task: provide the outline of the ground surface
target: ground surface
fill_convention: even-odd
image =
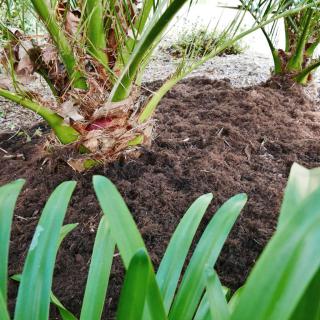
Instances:
[[[102,174],[110,178],[117,186],[124,197],[142,233],[155,265],[159,263],[173,231],[189,205],[200,195],[209,192],[214,193],[214,200],[202,224],[202,229],[219,206],[232,195],[245,191],[249,197],[249,201],[225,245],[216,267],[224,285],[235,289],[242,285],[255,261],[275,229],[279,207],[290,167],[294,161],[311,168],[320,165],[320,114],[316,111],[317,106],[304,97],[300,89],[293,86],[284,89],[277,83],[246,88],[232,88],[228,81],[215,81],[204,78],[192,78],[182,82],[169,92],[162,101],[157,114],[156,137],[150,150],[144,150],[140,158],[133,160],[122,160],[82,175],[76,174],[62,161],[53,159],[36,146],[45,136],[39,137],[30,133],[31,141],[26,143],[26,136],[1,135],[0,147],[10,155],[24,154],[12,159],[1,159],[0,176],[0,185],[16,178],[26,177],[27,183],[19,200],[13,224],[10,253],[10,274],[20,273],[24,259],[42,207],[49,195],[60,182],[71,179],[78,181],[76,192],[72,199],[65,223],[79,222],[79,226],[63,243],[58,255],[53,288],[55,293],[68,308],[78,314],[81,303],[95,233],[101,212],[91,186],[92,174]],[[116,256],[113,268],[103,320],[113,314],[123,275],[120,259]],[[10,284],[10,299],[12,307],[16,291],[16,285]],[[53,310],[52,319],[56,316]]]

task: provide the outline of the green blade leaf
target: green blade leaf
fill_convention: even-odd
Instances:
[[[244,288],[243,286],[239,288],[236,291],[232,296],[228,304],[229,306],[229,310],[230,310],[232,314],[234,310],[235,309],[239,302],[240,296]]]
[[[9,251],[10,235],[13,213],[16,201],[19,194],[25,181],[21,179],[11,183],[5,185],[0,188],[0,262],[0,294],[1,294],[5,305],[7,300],[7,290],[8,268],[8,257]]]
[[[87,319],[100,319],[103,310],[111,267],[115,248],[115,243],[111,236],[108,220],[106,216],[103,216],[100,222],[97,233],[94,246],[85,292],[80,319],[86,320]]]
[[[291,315],[299,304],[305,291],[320,267],[319,245],[320,241],[320,221],[319,217],[320,203],[320,188],[305,199],[295,215],[288,222],[285,228],[280,228],[274,235],[256,264],[247,281],[240,296],[239,301],[231,317],[232,320],[243,320],[253,317],[258,320],[266,319],[289,319]]]
[[[213,197],[212,194],[207,194],[198,198],[190,207],[180,222],[173,235],[170,241],[167,249],[159,267],[157,274],[157,280],[165,306],[166,312],[168,312],[170,308],[183,266],[195,234],[202,219]]]
[[[292,315],[289,320],[305,320],[307,314],[308,320],[320,320],[320,300],[319,296],[320,288],[320,269],[314,277],[308,286],[307,290],[304,293]]]
[[[124,201],[115,186],[107,178],[100,176],[94,176],[93,179],[94,188],[103,211],[107,218],[110,224],[111,235],[114,238],[125,266],[127,270],[131,260],[138,250],[139,251],[142,247],[147,253],[143,240],[129,211]],[[143,317],[147,319],[165,319],[165,314],[158,286],[155,280],[151,278],[150,289],[147,294],[147,305]]]
[[[66,309],[63,305],[53,293],[51,290],[50,296],[50,300],[58,309],[61,316],[62,320],[77,320],[77,319],[71,312]],[[20,283],[22,275],[21,274],[17,274],[10,277],[14,280]]]
[[[193,320],[211,320],[211,315],[209,302],[207,296],[207,294],[206,291],[202,298],[196,313]]]
[[[223,289],[217,274],[210,268],[206,269],[207,283],[207,290],[206,295],[209,303],[212,319],[226,320],[230,319],[230,313]]]
[[[2,292],[0,292],[0,318],[3,320],[10,320],[10,319],[7,308],[5,300],[2,294]]]
[[[75,224],[68,224],[63,226],[60,231],[59,239],[58,244],[58,248],[59,248],[62,242],[66,236],[78,226],[78,223],[73,223]]]
[[[156,320],[166,320],[167,318],[164,306],[163,301],[158,284],[156,280],[156,278],[152,264],[149,257],[149,266],[150,264],[149,273],[149,285],[147,295],[147,303],[145,306],[144,314],[142,319],[147,319],[147,320],[151,319]]]
[[[287,224],[289,220],[293,218],[295,214],[302,213],[299,210],[301,203],[315,190],[320,187],[320,168],[317,168],[309,170],[295,163],[294,163],[291,169],[284,197],[281,208],[278,224],[278,228],[281,228],[282,226]]]
[[[218,257],[226,239],[230,231],[247,200],[247,196],[244,194],[239,194],[228,200],[216,213],[205,230],[197,246],[188,266],[169,314],[169,319],[176,320],[180,319],[187,320],[192,319],[195,313],[206,285],[205,272],[204,273],[206,265],[213,267]]]
[[[117,320],[141,320],[144,308],[149,282],[150,265],[149,258],[147,254],[144,249],[140,249],[133,257],[131,261],[127,272],[125,278],[123,287],[121,291],[117,314]]]
[[[50,294],[50,299],[51,303],[55,305],[58,309],[59,312],[62,319],[63,320],[77,320],[77,319],[70,311],[66,309],[63,305],[53,293],[52,290]]]
[[[63,221],[69,201],[76,184],[77,183],[71,181],[60,184],[52,194],[45,206],[31,243],[25,263],[19,288],[14,320],[20,320],[29,319],[38,320],[47,319],[49,315],[50,294],[55,260],[59,242],[59,236]],[[28,309],[28,314],[24,311]]]
[[[179,11],[188,0],[177,0],[173,1],[170,1],[168,6],[162,13],[158,12],[153,15],[153,24],[152,21],[150,27],[146,28],[142,34],[141,38],[132,52],[128,61],[120,76],[114,86],[110,94],[110,101],[115,102],[121,101],[128,97],[131,86],[136,76],[138,68],[140,67],[143,60],[149,50],[152,50],[157,42],[160,41],[161,34],[165,31],[169,23]],[[160,11],[160,5],[159,8]]]
[[[195,317],[194,316],[193,320],[212,320],[210,309],[209,300],[208,302],[207,292],[205,292],[201,300],[200,304],[198,308]],[[231,292],[229,288],[222,286],[223,294],[225,298],[225,300],[228,300],[230,293]]]
[[[80,136],[79,132],[76,131],[73,127],[68,125],[64,122],[64,118],[50,109],[32,100],[31,100],[24,96],[16,93],[13,93],[7,90],[0,88],[0,95],[7,99],[8,99],[17,103],[23,107],[31,110],[42,117],[54,131],[57,137],[62,144],[67,144],[72,143],[78,140]]]
[[[110,224],[111,235],[115,240],[124,264],[127,269],[132,258],[138,250],[145,247],[143,240],[129,211],[123,199],[117,189],[110,180],[102,176],[94,176],[93,181],[94,189],[102,209]]]

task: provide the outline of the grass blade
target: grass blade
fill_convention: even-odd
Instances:
[[[150,267],[149,258],[147,254],[144,249],[140,249],[133,257],[126,274],[124,284],[121,292],[117,315],[117,320],[141,320],[143,312],[146,299],[147,291],[149,283],[149,277]]]
[[[59,239],[58,244],[58,248],[59,248],[62,242],[66,236],[78,226],[78,223],[73,223],[75,224],[68,224],[63,226],[60,231]]]
[[[320,287],[320,269],[312,280],[308,287],[299,303],[289,319],[292,320],[305,320],[306,315],[308,315],[308,320],[320,320],[320,301],[319,297]]]
[[[0,262],[0,293],[5,305],[7,300],[7,290],[8,268],[8,259],[11,227],[14,209],[17,198],[20,192],[25,181],[23,180],[16,180],[16,181],[5,185],[0,188]]]
[[[45,206],[31,243],[26,260],[19,288],[16,308],[15,313],[15,320],[31,319],[36,320],[48,319],[51,287],[54,265],[59,242],[59,236],[63,221],[69,201],[76,184],[77,183],[71,181],[60,184],[52,194]],[[28,309],[28,314],[24,311]]]
[[[94,176],[93,181],[94,189],[102,209],[108,220],[109,221],[111,234],[115,240],[125,267],[128,268],[131,260],[138,250],[145,247],[143,240],[129,211],[123,199],[117,189],[110,180],[102,176]]]
[[[53,293],[52,290],[50,294],[50,299],[51,303],[55,305],[58,309],[61,316],[62,320],[77,320],[77,319],[71,312],[67,310]],[[16,274],[12,276],[11,275],[11,279],[20,283],[22,275],[20,274]]]
[[[320,221],[319,217],[320,201],[320,188],[309,196],[299,208],[298,213],[293,216],[287,223],[285,228],[280,228],[273,237],[262,254],[250,275],[241,293],[239,301],[231,318],[233,320],[242,320],[250,318],[254,315],[254,318],[258,320],[267,319],[289,319],[291,315],[299,304],[312,279],[319,270],[320,266],[319,246],[320,240]]]
[[[163,299],[166,311],[167,312],[169,311],[174,295],[185,260],[191,245],[192,241],[200,223],[213,197],[212,194],[207,194],[198,198],[191,206],[182,219],[175,231],[170,241],[167,249],[159,267],[157,274],[157,280]]]
[[[144,249],[147,253],[143,240],[129,211],[123,199],[118,191],[111,181],[102,176],[94,176],[93,180],[94,188],[103,211],[107,218],[110,224],[111,235],[114,238],[127,271],[132,258],[139,250]],[[158,286],[155,279],[154,281],[151,275],[150,290],[149,288],[147,295],[147,306],[144,311],[143,318],[156,320],[157,319],[165,320],[165,314]],[[153,269],[150,258],[149,260],[153,274]]]
[[[77,319],[70,311],[66,309],[63,305],[53,293],[51,291],[50,295],[50,299],[52,304],[53,304],[57,307],[59,312],[62,319],[63,320],[77,320]]]
[[[320,187],[320,168],[317,168],[309,170],[295,163],[294,163],[291,169],[284,197],[281,208],[278,224],[278,228],[280,228],[284,225],[296,214],[300,212],[299,209],[301,203],[305,200],[308,195],[315,190]]]
[[[95,240],[91,262],[85,292],[83,304],[80,319],[86,320],[87,319],[100,319],[103,310],[111,267],[115,248],[115,243],[111,236],[109,225],[106,216],[103,216],[100,222]]]
[[[194,317],[193,320],[211,320],[211,316],[209,302],[208,303],[207,293],[205,293],[202,298],[200,304]]]
[[[195,317],[194,316],[193,320],[212,320],[210,309],[209,300],[208,302],[207,292],[205,292],[201,300],[200,304],[198,308]],[[225,298],[227,301],[231,293],[231,291],[229,288],[222,286],[223,294]]]
[[[150,267],[149,270],[149,284],[147,296],[147,302],[142,319],[150,320],[148,319],[159,320],[166,320],[167,318],[164,306],[163,301],[153,268],[153,267],[151,262],[149,258]]]
[[[10,319],[7,308],[5,299],[4,298],[2,294],[2,292],[0,292],[0,316],[2,320],[10,320]]]
[[[239,288],[236,291],[232,296],[228,304],[229,306],[229,310],[230,310],[232,314],[234,310],[235,309],[239,302],[240,296],[244,288],[243,286]]]
[[[174,320],[182,319],[187,320],[192,319],[198,306],[206,284],[205,273],[205,269],[207,265],[213,267],[219,255],[225,241],[231,229],[247,200],[247,196],[244,194],[239,194],[228,200],[216,213],[205,230],[197,246],[188,266],[169,314],[169,319]]]
[[[226,320],[230,319],[230,313],[223,289],[217,274],[210,268],[206,269],[207,283],[207,290],[206,295],[209,303],[212,319]]]

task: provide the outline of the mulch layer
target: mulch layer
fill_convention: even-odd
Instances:
[[[163,98],[156,115],[155,137],[150,149],[143,149],[138,159],[123,159],[82,174],[76,173],[61,159],[45,154],[42,147],[46,136],[33,135],[38,126],[29,130],[30,141],[26,142],[26,135],[12,137],[8,134],[0,136],[0,146],[7,154],[0,150],[0,185],[18,178],[25,178],[27,182],[18,201],[12,228],[9,271],[10,275],[21,272],[26,254],[42,208],[49,195],[60,182],[73,179],[77,181],[77,187],[70,204],[65,223],[79,222],[79,226],[64,240],[58,254],[54,277],[53,290],[66,307],[78,315],[82,300],[95,235],[101,212],[92,187],[92,174],[101,174],[110,178],[117,186],[129,207],[142,234],[156,267],[160,262],[171,235],[189,205],[200,195],[210,192],[214,193],[214,199],[201,226],[202,230],[220,205],[235,193],[246,192],[250,198],[226,242],[216,266],[219,275],[223,284],[234,290],[243,284],[251,269],[275,229],[283,192],[292,163],[297,162],[309,168],[320,166],[320,113],[316,111],[316,106],[305,97],[299,87],[288,85],[275,81],[244,89],[233,89],[227,81],[215,81],[202,78],[191,78],[178,84]],[[113,319],[124,273],[119,256],[114,261],[103,319]],[[12,311],[17,291],[17,284],[11,281],[9,293],[10,307]],[[51,319],[59,319],[56,311],[52,308]],[[11,160],[2,156],[12,155]],[[158,86],[155,82],[150,88]]]

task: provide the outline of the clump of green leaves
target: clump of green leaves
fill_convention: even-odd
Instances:
[[[231,35],[219,32],[216,30],[208,30],[208,28],[194,26],[194,27],[183,31],[179,33],[177,40],[173,43],[163,48],[167,52],[174,57],[179,58],[192,55],[197,58],[201,58],[210,52],[217,49],[223,43],[231,42],[229,43],[231,44],[219,52],[218,56],[227,55],[234,55],[242,53],[244,51],[244,47],[239,42],[235,42],[231,41]]]
[[[246,195],[240,194],[233,197],[220,207],[204,230],[188,263],[186,259],[198,227],[212,198],[211,194],[203,195],[194,202],[184,216],[173,234],[159,268],[155,274],[151,260],[139,231],[124,201],[114,185],[106,178],[99,176],[93,177],[93,185],[104,214],[98,228],[88,275],[80,319],[100,319],[103,310],[114,251],[116,246],[126,269],[126,273],[118,305],[117,319],[122,320],[134,319],[158,320],[217,320],[245,320],[249,319],[264,320],[270,319],[295,320],[318,320],[320,312],[320,256],[319,252],[320,230],[320,169],[308,170],[294,163],[291,171],[280,213],[277,229],[253,269],[244,285],[230,297],[227,290],[223,288],[214,267],[216,261],[232,227],[246,202]],[[75,182],[63,182],[53,193],[44,208],[29,249],[22,274],[13,277],[20,283],[14,317],[15,320],[39,320],[48,319],[50,301],[58,308],[63,320],[78,319],[65,308],[51,290],[55,258],[59,247],[64,238],[75,228],[76,224],[62,225],[69,201],[75,186]],[[11,226],[14,206],[24,181],[18,180],[0,188],[0,317],[4,320],[10,319],[7,309],[8,256]]]
[[[272,10],[280,12],[300,6],[302,2],[310,6],[300,11],[283,18],[284,25],[285,37],[284,50],[277,48],[277,43],[276,39],[279,21],[275,21],[269,28],[262,26],[261,30],[267,41],[273,57],[274,63],[274,74],[288,76],[300,84],[305,84],[312,79],[312,74],[320,65],[320,57],[315,53],[320,43],[320,5],[319,1],[313,0],[303,0],[299,1],[287,0],[278,0],[274,1],[275,6],[270,7],[268,1],[260,0],[240,0],[241,5],[239,9],[249,11],[254,20],[258,23],[263,20],[265,16]]]

